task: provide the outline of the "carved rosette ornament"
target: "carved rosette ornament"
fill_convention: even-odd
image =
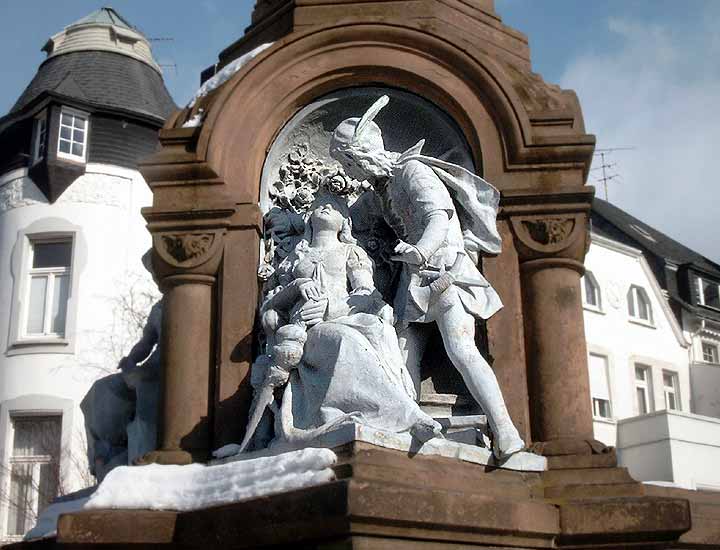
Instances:
[[[533,220],[523,220],[522,223],[535,241],[545,245],[561,243],[569,237],[575,225],[575,219],[551,218]]]
[[[156,233],[153,237],[154,248],[160,259],[172,269],[193,270],[204,265],[216,256],[222,244],[222,235],[217,231],[192,232],[164,232]]]
[[[214,234],[188,234],[184,235],[163,235],[162,239],[168,253],[176,260],[181,263],[190,261],[195,258],[203,256],[209,249],[214,240]]]
[[[549,213],[543,214],[512,216],[510,220],[522,262],[545,259],[559,259],[570,260],[578,263],[580,268],[586,251],[587,221],[587,215],[583,213]]]

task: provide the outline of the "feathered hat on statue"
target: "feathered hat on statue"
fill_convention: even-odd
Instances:
[[[333,133],[330,144],[330,149],[331,155],[335,152],[342,152],[350,148],[356,147],[371,151],[376,150],[384,150],[384,144],[380,127],[373,120],[381,110],[389,103],[389,96],[383,95],[373,104],[361,118],[354,117],[343,120],[337,127]]]

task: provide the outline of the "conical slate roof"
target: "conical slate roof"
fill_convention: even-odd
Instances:
[[[165,86],[161,75],[145,64],[129,57],[106,51],[78,51],[50,58],[41,66],[32,81],[21,95],[11,110],[11,114],[20,111],[44,92],[51,92],[99,107],[106,107],[124,110],[164,120],[175,110],[176,106]]]
[[[102,7],[94,12],[69,25],[68,28],[81,25],[90,24],[112,25],[131,30],[137,30],[115,10],[111,7]]]
[[[112,7],[104,7],[69,25],[50,39],[43,49],[48,52],[48,58],[42,63],[33,79],[18,99],[9,114],[18,113],[44,93],[48,93],[76,100],[98,108],[104,107],[129,112],[163,121],[175,110],[176,106],[165,86],[160,70],[152,55],[148,40]]]

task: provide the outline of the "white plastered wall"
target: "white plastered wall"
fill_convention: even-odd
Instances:
[[[50,204],[27,176],[26,170],[18,170],[0,176],[0,404],[4,413],[0,417],[0,458],[6,465],[12,443],[7,436],[12,403],[22,403],[17,413],[52,410],[72,418],[72,423],[63,422],[63,445],[72,445],[74,457],[84,456],[84,425],[79,403],[93,381],[115,369],[114,356],[127,352],[127,339],[122,339],[122,319],[118,315],[120,298],[133,284],[152,289],[152,283],[139,258],[150,247],[150,237],[140,212],[141,207],[151,204],[151,193],[138,171],[92,163],[87,165],[85,174],[76,180],[54,204]],[[12,269],[13,251],[24,243],[18,237],[26,228],[42,226],[47,220],[75,227],[86,248],[84,261],[80,263],[76,286],[73,290],[76,307],[74,327],[73,333],[66,335],[75,345],[58,353],[29,347],[28,353],[13,347],[12,316],[17,314],[17,307],[13,308],[13,298],[23,280]],[[79,474],[76,479],[68,479],[70,490],[85,482]],[[49,406],[54,399],[66,404],[62,410]],[[0,503],[0,530],[5,517]]]
[[[681,411],[691,412],[688,344],[645,260],[639,251],[594,235],[585,262],[586,268],[592,272],[600,286],[601,298],[601,312],[585,308],[585,331],[589,353],[607,356],[613,420],[594,419],[595,437],[609,445],[616,445],[616,420],[636,416],[638,412],[635,394],[635,362],[651,366],[652,380],[652,399],[655,410],[665,409],[662,374],[664,369],[678,375]],[[628,313],[627,294],[632,284],[645,289],[652,307],[653,321],[651,325],[632,320]]]

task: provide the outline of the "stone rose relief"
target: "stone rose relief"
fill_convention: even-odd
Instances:
[[[382,130],[374,120],[390,99],[382,95],[362,116],[343,119],[334,127],[323,159],[303,139],[290,143],[268,188],[270,202],[264,220],[264,242],[258,274],[264,285],[260,308],[262,352],[252,367],[253,398],[245,439],[234,451],[304,446],[344,424],[355,423],[392,433],[408,433],[420,443],[442,436],[442,426],[418,405],[419,369],[427,342],[418,327],[436,324],[451,362],[485,414],[492,434],[492,450],[497,459],[505,459],[525,447],[510,418],[494,373],[474,343],[476,319],[487,319],[502,307],[499,297],[476,267],[480,254],[498,254],[501,244],[495,221],[500,193],[480,177],[458,165],[423,154],[424,140],[401,153],[386,150]]]

